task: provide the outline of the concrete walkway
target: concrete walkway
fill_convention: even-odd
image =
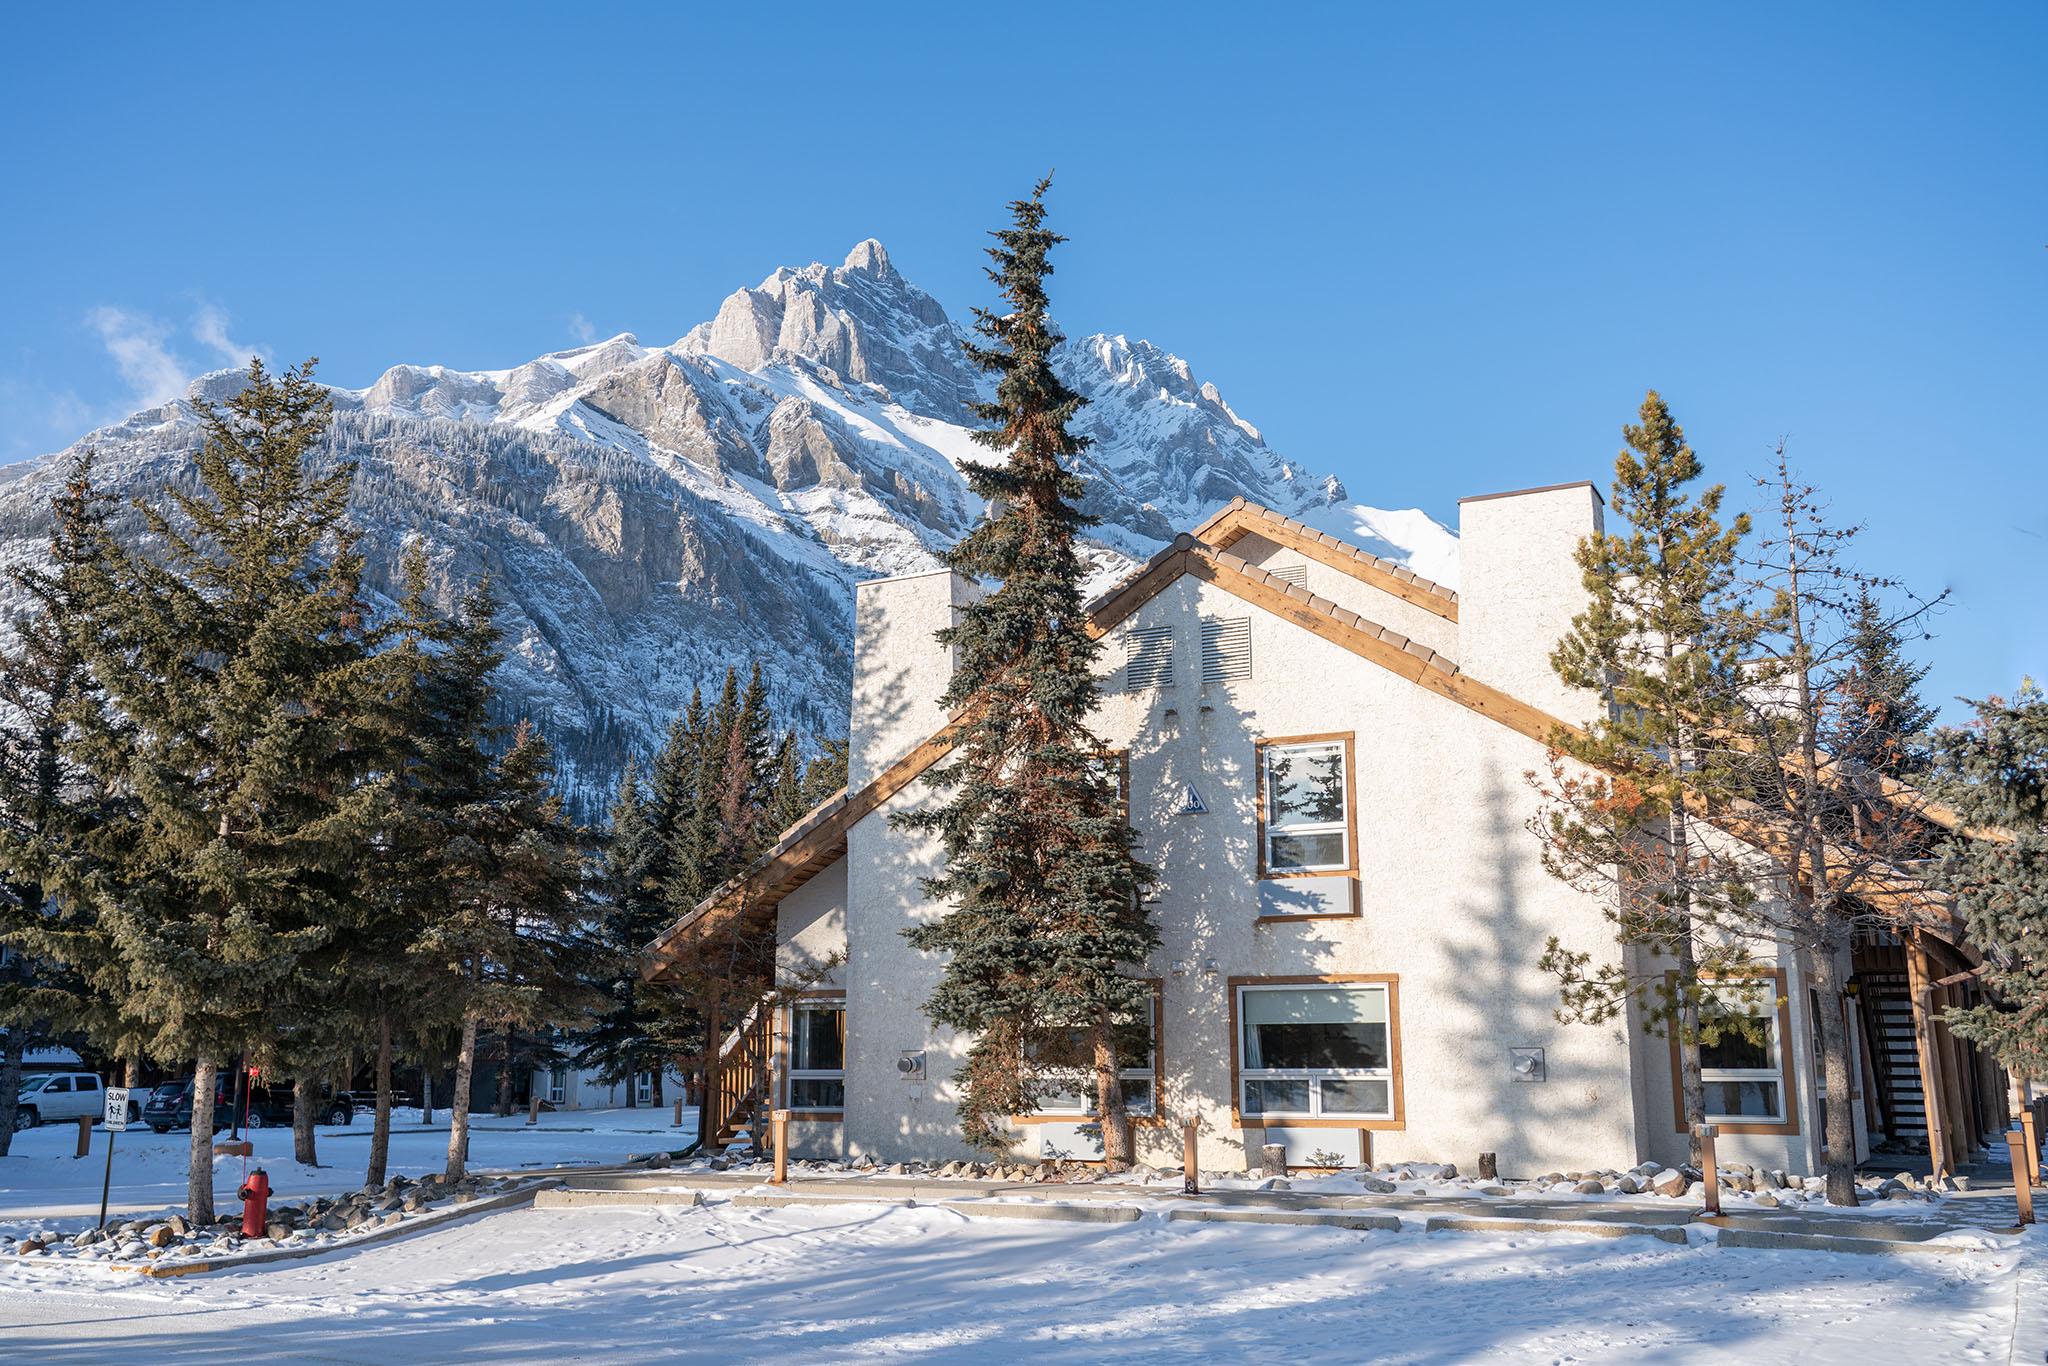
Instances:
[[[842,1201],[962,1205],[1026,1202],[1038,1205],[1082,1206],[1140,1201],[1157,1205],[1230,1211],[1363,1212],[1409,1217],[1448,1229],[1472,1221],[1512,1221],[1525,1226],[1622,1226],[1640,1229],[1679,1229],[1698,1223],[1759,1238],[1729,1238],[1730,1245],[1823,1246],[1812,1238],[1845,1244],[1840,1251],[1873,1251],[1907,1247],[1969,1228],[2000,1233],[2014,1228],[2017,1213],[2010,1194],[1985,1193],[1982,1199],[1952,1196],[1948,1206],[1929,1206],[1907,1218],[1860,1216],[1852,1212],[1740,1211],[1710,1219],[1692,1202],[1354,1194],[1268,1190],[1211,1190],[1192,1197],[1173,1187],[1094,1182],[1076,1184],[898,1176],[793,1176],[783,1187],[767,1187],[765,1172],[722,1172],[678,1169],[606,1174],[563,1173],[570,1189],[620,1193],[689,1190],[712,1193],[772,1195],[776,1204]],[[1884,1244],[1886,1248],[1852,1246],[1848,1243]]]

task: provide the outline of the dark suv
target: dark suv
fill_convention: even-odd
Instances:
[[[142,1110],[142,1118],[157,1134],[191,1126],[193,1082],[189,1081],[159,1085],[151,1093]],[[293,1118],[293,1096],[290,1088],[257,1086],[248,1091],[243,1129],[259,1129],[270,1125],[289,1126]],[[214,1129],[223,1133],[234,1128],[242,1098],[234,1095],[232,1076],[218,1077],[215,1088]],[[318,1124],[331,1126],[352,1124],[354,1108],[347,1093],[324,1093],[315,1119]]]

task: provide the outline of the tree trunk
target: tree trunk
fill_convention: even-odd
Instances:
[[[651,1082],[651,1106],[658,1110],[665,1107],[663,1080],[664,1061],[657,1056],[654,1063]]]
[[[1831,945],[1824,945],[1811,953],[1813,985],[1817,994],[1825,1085],[1822,1160],[1828,1204],[1854,1207],[1858,1202],[1855,1186],[1855,1142],[1851,1101],[1852,1069],[1847,1028],[1840,1005],[1843,999],[1836,955]]]
[[[465,1014],[450,1109],[451,1118],[450,1135],[445,1172],[449,1180],[458,1180],[464,1176],[468,1141],[470,1093],[477,1044],[478,1022],[474,1014]]]
[[[0,1056],[0,1158],[8,1155],[11,1147],[26,1046],[26,1030],[18,1025],[8,1030],[4,1054]]]
[[[1132,1130],[1124,1099],[1116,1050],[1115,1030],[1109,1010],[1099,1009],[1091,1030],[1098,1113],[1106,1168],[1112,1172],[1128,1170],[1134,1161]]]
[[[214,1099],[217,1082],[217,1064],[212,1058],[200,1057],[194,1065],[188,1175],[188,1217],[194,1225],[210,1225],[215,1219],[213,1180]]]
[[[295,1162],[311,1167],[318,1167],[315,1128],[317,1117],[318,1094],[314,1078],[300,1074],[293,1080],[293,1141]]]
[[[638,1059],[630,1055],[627,1059],[625,1097],[625,1108],[637,1108],[636,1085]]]
[[[422,1126],[430,1126],[434,1109],[434,1102],[432,1092],[432,1072],[424,1062],[420,1068],[422,1092]]]
[[[504,1039],[498,1071],[494,1104],[494,1114],[501,1118],[510,1117],[513,1108],[512,1043],[509,1033]]]
[[[714,1114],[716,1107],[715,1097],[718,1090],[719,1051],[721,1043],[721,1012],[715,996],[708,1008],[704,1052],[704,1063],[700,1088],[698,1111],[699,1120],[698,1147],[700,1152],[711,1152],[718,1128],[726,1117]]]
[[[139,1084],[139,1077],[141,1068],[139,1058],[131,1057],[124,1062],[124,1085],[132,1090]]]
[[[386,1179],[391,1121],[392,1081],[390,1021],[388,1015],[380,1015],[378,1045],[375,1068],[376,1099],[366,1178],[366,1185],[382,1186]]]

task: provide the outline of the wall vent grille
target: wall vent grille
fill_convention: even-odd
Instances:
[[[1205,684],[1250,678],[1252,671],[1250,617],[1206,620],[1202,623],[1202,678]]]
[[[1135,628],[1126,633],[1126,686],[1131,689],[1171,686],[1174,680],[1174,640],[1172,627]]]
[[[1268,574],[1294,586],[1306,588],[1306,564],[1294,564],[1275,567],[1271,566],[1267,567]]]

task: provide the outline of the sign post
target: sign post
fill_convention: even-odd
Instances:
[[[103,1229],[106,1223],[115,1135],[127,1128],[129,1087],[107,1087],[104,1093],[103,1123],[108,1133],[107,1154],[98,1227]]]

